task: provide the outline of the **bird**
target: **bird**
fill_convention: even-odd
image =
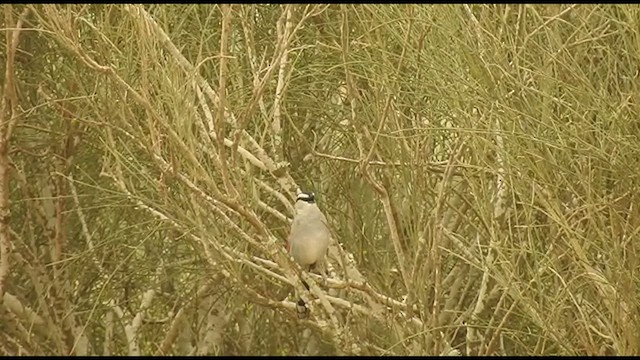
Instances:
[[[320,210],[315,201],[315,194],[312,192],[300,192],[296,199],[294,216],[289,235],[287,239],[287,249],[289,253],[298,264],[306,271],[310,271],[317,267],[322,269],[324,274],[324,261],[330,241],[330,233],[325,215]],[[305,307],[304,301],[300,298],[297,304],[301,307]],[[308,284],[303,281],[305,288],[309,290]]]

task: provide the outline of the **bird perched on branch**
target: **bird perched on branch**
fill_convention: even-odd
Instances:
[[[320,210],[315,202],[315,197],[314,193],[308,192],[302,192],[297,195],[295,206],[295,213],[287,243],[287,249],[293,258],[305,271],[309,271],[317,267],[324,273],[324,262],[330,240],[330,233],[327,224],[326,218]],[[305,302],[301,299],[297,301],[299,307],[305,308]],[[309,287],[303,280],[303,284],[308,291]]]

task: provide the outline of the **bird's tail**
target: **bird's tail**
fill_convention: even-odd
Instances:
[[[297,311],[300,317],[304,317],[308,314],[309,310],[306,306],[306,304],[302,298],[299,298],[297,302]],[[311,290],[310,289],[309,285],[303,280],[302,279],[302,283],[307,291]]]

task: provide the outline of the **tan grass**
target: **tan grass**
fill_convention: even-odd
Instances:
[[[640,156],[637,96],[640,57],[639,6],[627,5],[234,5],[3,5],[0,129],[0,182],[9,190],[0,199],[0,226],[0,354],[183,355],[227,354],[486,355],[638,355],[638,264]],[[296,189],[315,191],[334,233],[329,280],[302,272],[283,250]],[[311,307],[311,317],[299,319],[292,296],[294,288]],[[305,293],[300,277],[311,285]]]

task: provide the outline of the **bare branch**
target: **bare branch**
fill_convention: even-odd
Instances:
[[[271,128],[272,132],[274,152],[274,157],[277,162],[283,160],[281,113],[281,105],[285,84],[285,74],[288,63],[289,45],[287,39],[289,39],[293,23],[291,18],[292,16],[292,5],[286,5],[285,13],[286,17],[284,20],[285,26],[284,33],[282,29],[282,23],[280,20],[277,24],[278,43],[283,44],[282,53],[279,63],[278,79],[275,93],[274,102],[273,119]]]
[[[227,59],[228,45],[230,34],[230,23],[232,14],[231,5],[221,4],[222,18],[220,46],[219,81],[219,87],[218,92],[219,98],[218,109],[216,119],[216,139],[218,146],[218,163],[221,172],[224,185],[227,192],[233,197],[238,198],[239,194],[231,180],[227,166],[226,151],[224,147],[225,125],[226,93]]]
[[[10,226],[9,184],[10,180],[10,167],[8,155],[11,134],[19,115],[17,93],[17,87],[14,68],[15,56],[23,23],[29,9],[25,8],[19,18],[13,31],[5,30],[6,48],[5,73],[5,83],[2,89],[0,104],[0,298],[5,294],[6,284],[10,269],[10,255],[11,249]],[[13,27],[13,7],[5,4],[4,9],[5,19],[4,23],[7,28]]]
[[[150,289],[143,294],[141,303],[140,308],[138,312],[133,319],[131,323],[125,326],[125,332],[129,341],[129,356],[141,356],[140,349],[138,338],[138,333],[143,320],[145,316],[146,311],[150,306],[155,296],[155,290]]]

